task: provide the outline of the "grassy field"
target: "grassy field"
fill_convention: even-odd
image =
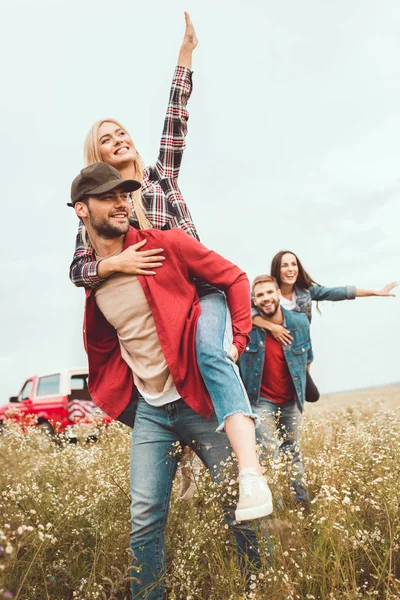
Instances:
[[[400,386],[324,396],[317,404],[307,406],[302,437],[304,460],[312,502],[312,511],[307,515],[293,504],[288,487],[285,461],[281,459],[271,464],[272,457],[265,457],[265,466],[274,494],[283,496],[284,508],[267,524],[272,546],[272,565],[268,560],[265,531],[260,532],[263,567],[253,578],[249,589],[245,593],[245,583],[237,568],[231,538],[224,522],[219,504],[221,490],[214,487],[203,472],[197,478],[198,492],[189,503],[179,502],[175,488],[168,525],[168,600],[237,600],[241,598],[285,600],[349,600],[372,598],[392,600],[400,599]],[[20,429],[12,423],[0,434],[0,597],[16,600],[52,600],[129,599],[129,484],[128,477],[130,434],[123,426],[114,425],[101,432],[98,443],[58,444],[35,428]],[[236,494],[236,486],[228,477],[225,493]]]

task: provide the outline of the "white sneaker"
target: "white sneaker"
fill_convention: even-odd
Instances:
[[[272,494],[268,485],[264,477],[256,472],[254,468],[247,468],[241,470],[239,474],[239,499],[235,514],[236,521],[243,521],[262,518],[267,516],[273,512]]]
[[[187,475],[182,471],[182,477],[180,485],[179,496],[179,500],[184,501],[188,501],[192,498],[195,493],[197,489],[196,483]]]
[[[195,465],[192,465],[188,457],[183,462],[180,469],[181,475],[181,479],[179,493],[179,500],[183,501],[187,501],[191,499],[197,490],[197,486],[194,477],[194,469]]]

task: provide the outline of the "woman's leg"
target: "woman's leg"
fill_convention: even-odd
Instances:
[[[225,297],[222,293],[215,293],[200,297],[201,314],[197,323],[196,342],[196,351],[198,366],[212,400],[218,421],[218,431],[223,431],[227,417],[236,414],[241,414],[253,420],[258,420],[252,409],[237,366],[229,354],[233,337],[231,319]]]
[[[246,486],[240,486],[241,493],[239,500],[237,518],[258,518],[257,509],[258,505],[266,506],[264,495],[270,492],[264,489],[260,492],[259,487],[261,483],[258,479],[262,473],[256,450],[255,426],[254,421],[258,418],[253,412],[237,366],[231,358],[228,353],[232,344],[232,325],[224,294],[210,294],[199,299],[202,311],[197,325],[196,342],[196,352],[198,365],[206,386],[210,395],[219,424],[217,431],[225,431],[237,458],[239,469],[239,481],[246,479]],[[254,483],[254,490],[251,491],[249,483]],[[255,508],[252,513],[252,502]]]

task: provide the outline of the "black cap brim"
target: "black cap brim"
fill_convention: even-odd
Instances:
[[[73,203],[70,202],[66,205],[72,207],[84,197],[87,196],[96,196],[114,190],[118,188],[122,188],[126,192],[132,192],[137,190],[141,188],[141,183],[135,180],[120,180],[114,179],[114,180],[107,182],[85,194],[81,198],[77,200]]]

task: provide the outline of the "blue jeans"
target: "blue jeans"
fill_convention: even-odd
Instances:
[[[173,444],[179,441],[182,447],[189,444],[210,471],[213,478],[217,480],[222,467],[220,463],[228,458],[231,451],[226,435],[215,432],[217,423],[214,415],[208,420],[195,412],[182,400],[170,403],[162,407],[153,407],[139,397],[132,439],[131,464],[131,548],[134,554],[132,590],[133,597],[142,600],[162,600],[164,592],[164,578],[166,570],[165,531],[173,480],[175,475],[179,458],[173,450]],[[224,506],[225,518],[236,538],[239,557],[247,559],[256,567],[261,566],[255,530],[248,523],[234,523],[234,506]]]
[[[252,406],[257,414],[265,417],[262,421],[257,431],[257,439],[269,452],[271,447],[271,442],[275,444],[276,455],[278,451],[286,453],[290,458],[293,466],[293,470],[290,482],[294,492],[295,500],[300,503],[309,503],[308,491],[303,481],[305,475],[300,446],[300,435],[301,413],[295,400],[280,404],[274,402],[266,398],[260,397],[257,404]]]
[[[253,411],[246,391],[240,376],[238,367],[228,355],[232,342],[233,337],[231,319],[224,294],[220,293],[213,293],[200,298],[200,304],[202,311],[198,321],[196,335],[196,353],[198,366],[204,382],[211,398],[218,422],[217,431],[223,431],[225,418],[235,413],[240,413],[253,418],[258,424],[258,418]],[[133,428],[136,408],[136,402],[130,402],[117,420]]]
[[[240,376],[238,367],[228,354],[232,343],[233,336],[231,319],[224,294],[218,293],[213,293],[200,298],[201,314],[197,324],[196,341],[196,351],[198,367],[211,398],[218,422],[217,431],[222,431],[224,427],[224,420],[229,416],[236,413],[241,413],[258,421],[253,411],[244,386]]]

